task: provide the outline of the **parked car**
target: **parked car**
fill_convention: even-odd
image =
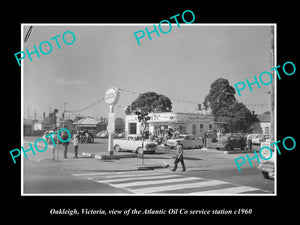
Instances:
[[[97,138],[108,138],[108,131],[107,130],[103,130],[103,131],[98,132],[96,135]]]
[[[80,131],[78,132],[79,136],[79,142],[82,143],[94,143],[94,138],[92,134],[93,133],[91,133],[87,130],[83,131]]]
[[[42,138],[46,140],[48,144],[52,144],[52,141],[50,136],[46,137],[46,136],[55,132],[54,130],[47,130],[49,131],[45,131],[43,136]],[[52,137],[56,144],[58,140],[57,134],[53,135],[52,136]]]
[[[252,144],[259,145],[260,145],[260,143],[265,141],[265,138],[263,134],[258,134],[252,137]]]
[[[245,139],[240,136],[233,135],[235,136],[221,136],[219,141],[214,144],[214,147],[218,150],[234,150],[234,148],[239,148],[242,150],[244,150],[247,145]]]
[[[201,137],[197,138],[193,135],[187,134],[181,134],[177,137],[179,138],[171,139],[167,140],[167,146],[171,147],[169,148],[174,148],[176,145],[181,144],[184,149],[189,148],[200,148],[200,150],[203,146],[203,143]]]
[[[123,138],[124,136],[124,132],[120,132],[122,133],[115,133],[113,137],[116,138]]]
[[[261,150],[260,153],[261,154],[263,158],[267,159],[269,160],[265,160],[261,159],[261,163],[259,164],[257,168],[260,170],[261,170],[262,174],[265,179],[273,179],[274,177],[275,172],[274,165],[275,158],[273,153],[271,158],[270,158],[271,154],[270,156],[271,152],[269,150],[264,148],[264,149]],[[270,159],[268,159],[269,157]]]
[[[117,151],[126,150],[132,151],[136,153],[141,153],[142,149],[142,136],[140,135],[128,135],[126,139],[114,139],[113,142],[114,149]],[[157,143],[154,142],[149,140],[144,140],[144,149],[143,147],[144,153],[153,153],[157,150],[158,146]]]
[[[60,139],[58,137],[58,133],[53,130],[47,130],[49,131],[45,131],[43,136],[41,137],[46,140],[48,144],[53,144],[53,141],[54,141],[56,143],[62,144],[65,143],[60,140],[66,140],[70,137],[69,136],[69,134],[65,131],[60,132]],[[67,139],[63,139],[63,135],[66,135],[68,138]],[[52,133],[53,135],[46,137],[48,135]],[[70,140],[72,136],[72,131],[71,133],[70,131],[71,135]],[[55,133],[54,135],[53,133]],[[52,138],[53,140],[52,142]]]

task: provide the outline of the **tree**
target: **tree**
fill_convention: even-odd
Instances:
[[[235,89],[231,86],[229,84],[228,80],[223,78],[219,78],[211,84],[211,88],[209,93],[205,98],[203,105],[204,104],[205,109],[210,108],[212,109],[213,116],[215,114],[219,114],[219,111],[221,111],[228,106],[236,102],[236,100],[234,96],[235,92]]]
[[[225,122],[229,123],[232,132],[251,132],[253,128],[253,124],[257,123],[258,119],[251,112],[243,103],[238,103],[234,95],[236,90],[229,84],[228,79],[220,78],[212,83],[211,88],[209,94],[205,97],[204,104],[205,109],[210,108],[214,117],[216,122]]]
[[[138,109],[142,110],[141,111],[150,113],[153,112],[171,112],[172,108],[172,103],[169,98],[163,95],[160,95],[154,92],[145,92],[147,93],[140,94],[138,98],[131,103],[126,109],[125,114],[130,114],[134,111]]]

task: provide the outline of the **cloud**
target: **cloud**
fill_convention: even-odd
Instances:
[[[63,86],[81,86],[86,85],[89,83],[85,80],[73,78],[66,79],[66,78],[61,76],[57,77],[51,76],[47,76],[48,80],[58,85]]]

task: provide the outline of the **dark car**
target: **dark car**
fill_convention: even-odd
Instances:
[[[96,134],[97,139],[98,138],[108,138],[108,131],[107,130],[103,130],[99,132]]]
[[[226,150],[226,151],[230,150],[234,150],[234,148],[241,148],[239,149],[243,150],[245,149],[247,145],[245,139],[240,136],[222,136],[218,142],[214,144],[217,150]]]

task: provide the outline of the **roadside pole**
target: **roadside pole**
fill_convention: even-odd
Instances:
[[[142,150],[141,155],[138,151],[138,155],[142,156],[141,157],[141,164],[144,165],[144,135],[146,127],[146,124],[149,119],[150,121],[150,117],[148,116],[148,112],[143,112],[140,110],[139,110],[134,113],[138,116],[138,120],[141,124],[140,129],[142,136]]]
[[[142,145],[141,160],[141,164],[144,165],[144,133],[146,126],[144,119],[143,118],[141,126],[142,136]]]
[[[108,123],[107,129],[108,133],[108,149],[109,155],[113,155],[113,135],[115,132],[115,113],[113,111],[114,105],[109,105]]]
[[[108,123],[107,127],[108,135],[108,149],[109,155],[113,155],[113,135],[115,131],[115,119],[114,106],[118,101],[120,96],[120,92],[119,91],[116,87],[111,87],[113,88],[109,88],[105,93],[105,98],[104,96],[105,101],[109,106]]]

